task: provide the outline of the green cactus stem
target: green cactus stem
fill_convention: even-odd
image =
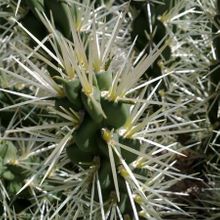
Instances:
[[[81,151],[89,153],[93,153],[97,151],[98,149],[98,147],[96,141],[96,137],[97,133],[100,128],[100,124],[95,122],[89,117],[85,117],[82,123],[79,128],[75,131],[73,135],[74,137],[74,141]]]
[[[82,101],[84,106],[86,110],[90,116],[96,123],[101,123],[104,118],[105,117],[106,117],[104,112],[103,111],[101,104],[101,93],[99,89],[94,86],[92,88],[92,92],[89,94],[85,94],[83,91],[81,94]]]
[[[81,165],[85,163],[90,163],[93,159],[94,155],[89,153],[85,153],[85,152],[80,150],[76,144],[71,144],[73,145],[69,145],[66,149],[66,152],[69,159],[75,164],[79,164]]]
[[[66,38],[70,38],[71,36],[71,31],[70,22],[68,18],[68,12],[67,14],[68,6],[66,1],[54,0],[44,0],[45,10],[46,11],[49,18],[51,17],[51,12],[55,23],[56,28],[63,33],[63,34]]]
[[[111,169],[111,165],[110,165],[109,161],[103,161],[100,165],[99,174],[99,178],[102,191],[103,190],[105,190],[113,188],[113,181]]]
[[[101,91],[109,90],[112,84],[113,77],[112,76],[112,72],[108,71],[103,72],[97,73],[95,75],[97,80],[98,86]]]
[[[77,111],[81,109],[83,107],[80,95],[80,91],[82,90],[81,84],[79,80],[79,79],[70,80],[66,80],[61,78],[59,78],[62,84],[64,92],[67,98],[72,105],[73,109]]]
[[[123,126],[127,120],[129,115],[129,106],[130,105],[119,102],[116,102],[110,101],[104,98],[102,98],[101,101],[102,107],[106,116],[105,123],[114,128],[117,129]]]

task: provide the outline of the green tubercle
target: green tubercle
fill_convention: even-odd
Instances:
[[[0,156],[5,164],[11,161],[15,161],[17,158],[17,150],[13,143],[9,141],[0,141]]]
[[[80,93],[82,89],[81,84],[79,80],[80,79],[69,80],[63,79],[59,77],[56,77],[62,84],[64,92],[67,98],[72,105],[73,109],[77,111],[81,109],[83,107],[80,95]]]
[[[111,189],[109,188],[113,187],[113,180],[111,166],[109,162],[110,161],[105,161],[101,163],[99,173],[99,179],[102,190]]]
[[[52,13],[53,18],[57,29],[62,32],[62,33],[66,38],[70,38],[71,34],[71,29],[67,11],[68,11],[68,6],[66,1],[54,0],[44,0],[44,4],[46,9],[47,15],[50,19]]]
[[[100,128],[100,124],[99,124],[95,122],[89,117],[85,117],[82,123],[78,129],[74,132],[73,137],[74,135],[74,140],[79,149],[84,152],[88,152],[95,153],[98,149],[97,142],[96,144],[96,139],[97,133]]]
[[[93,154],[82,152],[84,151],[80,150],[76,144],[71,144],[73,145],[69,145],[66,149],[66,152],[68,157],[72,162],[76,164],[87,163],[92,161],[94,156],[93,155]]]
[[[129,116],[129,105],[124,103],[118,102],[110,101],[106,99],[102,98],[101,101],[102,107],[106,117],[105,121],[107,125],[111,126],[116,129],[117,129],[123,126],[127,120]]]
[[[112,84],[112,72],[108,71],[104,71],[104,72],[97,73],[95,74],[98,86],[101,91],[104,91],[109,90]]]
[[[100,102],[101,98],[101,93],[99,89],[94,86],[92,88],[92,92],[89,94],[85,94],[83,91],[81,94],[82,101],[84,106],[86,110],[90,116],[96,123],[100,123],[103,119],[105,117],[105,113],[104,113]]]

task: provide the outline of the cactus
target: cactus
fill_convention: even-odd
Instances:
[[[4,12],[0,12],[1,41],[6,41],[5,45],[0,45],[0,52],[9,49],[11,56],[7,58],[8,52],[0,54],[1,87],[0,92],[0,124],[1,128],[0,145],[0,213],[6,219],[126,219],[198,219],[200,205],[204,211],[202,219],[219,217],[206,202],[210,198],[205,192],[211,188],[208,175],[213,173],[212,179],[217,185],[218,153],[212,146],[218,146],[218,115],[219,103],[217,91],[219,82],[218,71],[219,52],[218,43],[218,29],[219,1],[212,0],[210,6],[205,1],[160,1],[126,2],[121,5],[106,1],[41,0],[29,1],[0,1]],[[214,58],[210,55],[212,50],[211,45],[214,49]],[[188,21],[195,21],[195,27]],[[216,201],[213,207],[219,207]],[[195,163],[201,159],[200,164]]]

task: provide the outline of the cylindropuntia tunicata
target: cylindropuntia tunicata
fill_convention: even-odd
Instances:
[[[31,103],[42,106],[44,110],[50,110],[46,117],[52,113],[55,118],[39,125],[32,125],[17,129],[9,128],[6,134],[26,132],[33,143],[33,155],[39,155],[41,161],[25,179],[24,184],[17,193],[19,194],[28,187],[33,198],[29,200],[32,204],[26,208],[26,213],[34,212],[37,217],[43,214],[45,218],[79,218],[102,219],[111,218],[138,219],[139,210],[148,219],[160,219],[164,210],[182,211],[172,202],[162,195],[166,193],[165,183],[172,185],[171,181],[167,180],[166,176],[174,177],[171,159],[173,153],[182,154],[176,149],[172,149],[173,143],[173,135],[182,131],[174,131],[180,126],[175,122],[171,125],[172,119],[170,115],[183,106],[172,103],[158,101],[155,97],[155,93],[161,82],[168,74],[160,74],[154,79],[144,83],[141,78],[167,47],[168,43],[159,34],[154,38],[155,42],[148,51],[150,56],[133,56],[134,42],[129,50],[124,50],[118,47],[117,42],[121,43],[120,27],[126,18],[125,12],[113,10],[112,20],[102,19],[111,13],[102,6],[94,10],[92,3],[85,4],[71,0],[65,1],[58,1],[47,0],[43,1],[27,1],[25,6],[29,6],[32,13],[45,31],[41,36],[25,23],[25,16],[19,21],[11,19],[34,40],[38,47],[32,48],[21,44],[21,48],[27,48],[17,56],[12,61],[31,76],[29,81],[25,77],[20,78],[26,82],[33,82],[36,92],[33,97],[28,97]],[[158,20],[158,33],[164,34],[164,28]],[[162,107],[154,111],[149,107],[152,103]],[[123,62],[114,67],[121,55]],[[4,176],[9,179],[14,177],[7,172]],[[48,207],[39,213],[38,207]],[[51,194],[53,200],[44,199]],[[183,121],[181,126],[189,125]],[[110,25],[108,30],[105,25]],[[152,145],[156,148],[152,151]],[[138,199],[134,200],[135,194]],[[49,210],[46,214],[44,210]]]

